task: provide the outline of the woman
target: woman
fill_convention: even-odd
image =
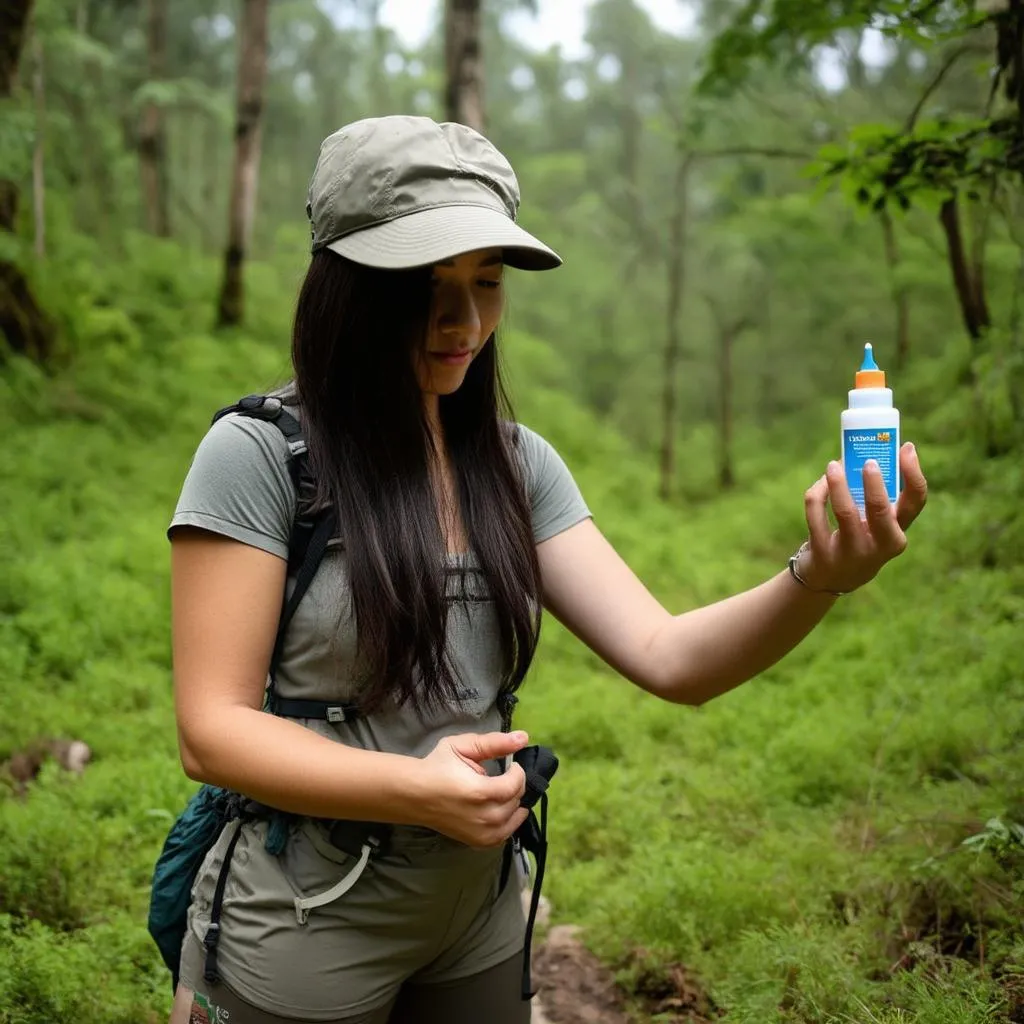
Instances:
[[[877,468],[866,469],[867,520],[861,520],[837,463],[805,495],[809,537],[787,569],[748,593],[675,617],[662,608],[603,539],[564,463],[543,438],[502,419],[495,347],[505,267],[548,270],[561,262],[554,252],[514,224],[520,196],[512,168],[486,140],[466,127],[410,117],[388,117],[351,124],[324,141],[308,195],[314,256],[299,299],[293,337],[294,387],[284,394],[308,441],[316,493],[297,497],[288,469],[289,445],[273,425],[229,415],[212,427],[196,454],[171,526],[176,705],[183,765],[190,777],[231,789],[298,816],[282,853],[268,852],[266,820],[228,827],[207,858],[194,888],[172,1023],[230,1020],[234,1024],[309,1021],[367,1024],[526,1023],[531,1011],[519,992],[524,923],[516,884],[500,885],[503,847],[525,818],[523,771],[509,758],[529,741],[502,716],[502,699],[522,682],[535,649],[542,605],[628,680],[668,702],[699,704],[760,673],[797,644],[843,594],[863,585],[906,546],[905,530],[925,505],[926,485],[912,445],[899,453],[906,489],[893,509]],[[297,505],[334,509],[338,534],[288,629],[275,685],[283,698],[354,702],[361,713],[342,723],[267,715],[261,709],[283,592],[289,587],[288,538]],[[333,822],[390,824],[391,845],[366,866],[336,838]],[[215,982],[203,977],[203,949],[216,882],[231,838]],[[345,894],[317,901],[343,878],[357,878]],[[825,502],[831,501],[839,530],[830,529]]]

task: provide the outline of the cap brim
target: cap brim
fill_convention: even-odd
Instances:
[[[561,265],[562,260],[554,251],[514,223],[508,216],[483,206],[454,205],[432,208],[413,213],[351,233],[329,243],[327,248],[357,263],[381,269],[407,269],[431,265],[474,250],[496,248],[503,249],[505,264],[519,269],[539,271],[553,269]]]

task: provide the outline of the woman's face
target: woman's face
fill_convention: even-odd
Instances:
[[[425,347],[416,360],[416,373],[421,389],[428,394],[444,395],[454,393],[461,385],[471,362],[479,353],[498,325],[503,309],[503,265],[501,249],[475,250],[434,266],[432,272],[432,302]]]

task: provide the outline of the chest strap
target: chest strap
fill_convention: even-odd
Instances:
[[[333,724],[345,723],[362,717],[358,705],[332,702],[296,699],[288,699],[277,696],[275,698],[274,711],[276,715],[287,718],[324,720]]]

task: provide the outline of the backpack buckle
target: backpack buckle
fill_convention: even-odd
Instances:
[[[274,420],[280,414],[282,407],[281,399],[271,396],[253,394],[240,399],[236,407],[242,412],[255,415],[267,420]]]
[[[215,949],[219,944],[220,927],[219,923],[211,922],[208,926],[203,939],[203,945],[208,953]]]
[[[374,857],[387,853],[391,845],[392,827],[381,823],[365,822],[347,819],[336,819],[327,823],[329,827],[328,836],[329,842],[338,849],[354,857],[361,857],[364,847],[370,851],[369,855]]]
[[[344,707],[338,706],[328,706],[326,709],[326,720],[333,724],[337,724],[344,723],[347,718]]]

